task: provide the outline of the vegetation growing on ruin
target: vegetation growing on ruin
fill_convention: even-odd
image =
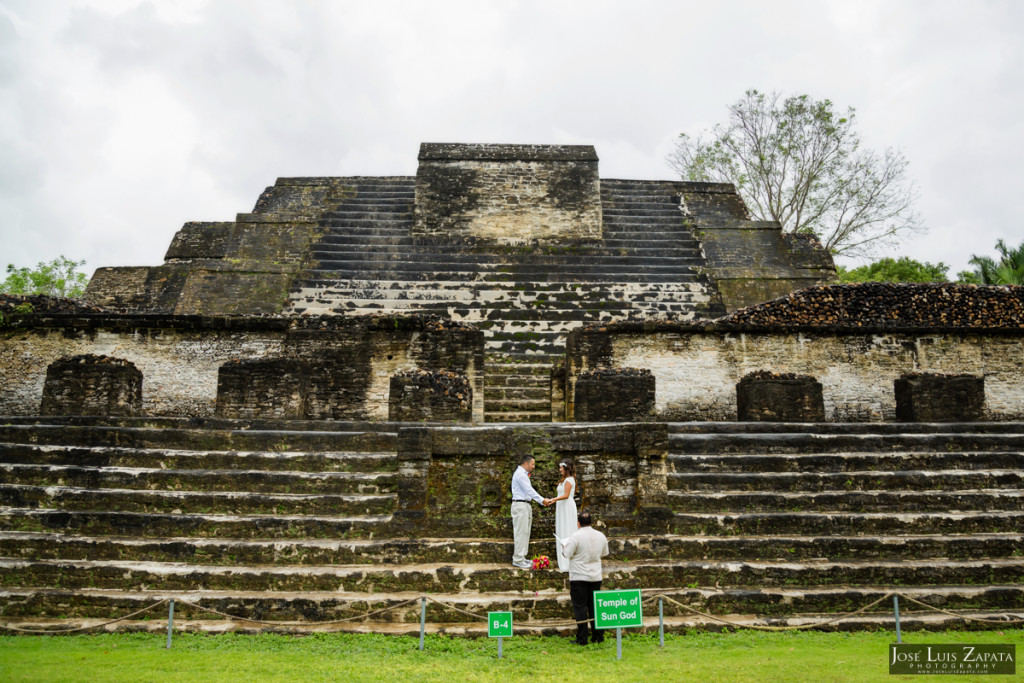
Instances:
[[[517,636],[503,641],[503,659],[497,659],[497,643],[492,639],[461,639],[428,634],[422,653],[415,637],[362,634],[315,634],[308,636],[175,634],[171,650],[166,650],[164,633],[111,634],[53,637],[0,636],[0,673],[6,681],[75,681],[87,676],[92,681],[151,681],[172,677],[176,681],[236,681],[242,671],[248,681],[396,681],[456,680],[469,682],[499,680],[522,681],[569,675],[569,680],[606,681],[644,680],[785,681],[891,681],[885,656],[896,635],[890,631],[847,633],[741,631],[730,633],[693,632],[683,635],[666,635],[664,650],[658,647],[658,634],[623,634],[623,660],[617,660],[614,636],[598,646],[576,647],[570,638]],[[904,643],[1002,643],[1024,645],[1024,629],[993,632],[903,632]]]

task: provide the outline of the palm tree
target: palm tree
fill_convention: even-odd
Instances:
[[[1001,257],[997,263],[992,257],[973,255],[968,262],[975,267],[974,273],[983,285],[1001,285],[1010,284],[1019,285],[1024,284],[1024,242],[1014,248],[1009,248],[1001,238],[996,243],[996,249]]]

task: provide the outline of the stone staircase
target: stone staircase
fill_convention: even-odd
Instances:
[[[602,180],[604,235],[603,240],[559,245],[508,245],[412,235],[415,179],[411,177],[353,179],[351,194],[320,219],[326,234],[312,248],[306,274],[290,297],[293,314],[373,314],[434,313],[477,326],[485,332],[487,376],[485,394],[486,421],[549,421],[551,417],[550,369],[563,356],[565,335],[572,329],[590,323],[671,316],[676,319],[712,317],[725,313],[716,293],[698,273],[703,263],[700,247],[683,220],[679,202],[680,183]]]
[[[420,594],[474,613],[511,609],[517,623],[533,622],[535,633],[564,633],[570,610],[564,575],[554,571],[527,572],[510,567],[511,545],[507,521],[489,538],[415,538],[394,534],[391,523],[396,497],[398,424],[374,424],[153,419],[5,418],[0,433],[0,624],[28,628],[66,627],[105,621],[170,596],[241,618],[309,622],[359,617],[335,628],[395,633],[417,633]],[[658,532],[612,537],[604,587],[639,587],[739,624],[797,624],[844,615],[895,590],[942,609],[988,618],[1024,617],[1024,424],[908,425],[682,423],[670,425],[669,517]],[[175,624],[188,630],[266,629],[299,632],[326,628],[282,623],[263,626],[227,619],[178,603]],[[427,616],[429,631],[481,634],[483,625],[431,601]],[[903,603],[903,628],[963,627],[961,620]],[[892,628],[891,602],[829,628]],[[723,626],[665,602],[669,629]],[[550,510],[537,512],[531,554],[550,554]],[[163,629],[160,613],[118,624],[121,629]],[[368,619],[358,616],[389,607],[398,608]]]

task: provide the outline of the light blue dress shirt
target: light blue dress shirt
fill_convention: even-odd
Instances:
[[[539,495],[531,485],[528,472],[520,465],[515,472],[512,479],[511,488],[512,497],[513,501],[522,500],[533,500],[543,505],[543,497]]]

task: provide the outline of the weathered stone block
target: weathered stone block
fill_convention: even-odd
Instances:
[[[929,373],[909,373],[894,381],[897,420],[907,422],[949,422],[982,420],[985,408],[985,393],[984,378],[972,375],[948,375]]]
[[[218,374],[216,413],[217,417],[234,418],[298,419],[305,416],[310,372],[309,363],[292,359],[262,359],[260,360],[230,362],[220,367]]]
[[[419,369],[397,373],[391,378],[389,400],[389,421],[472,422],[472,388],[465,375],[441,370],[433,372]]]
[[[605,421],[638,421],[643,420],[652,414],[655,406],[655,379],[650,370],[629,368],[606,368],[581,373],[575,384],[575,420],[582,422]]]
[[[443,235],[477,238],[501,243],[544,242],[599,239],[601,235],[601,204],[597,154],[591,146],[425,144],[421,146],[416,183],[414,234]]]
[[[187,266],[180,264],[150,267],[110,267],[97,269],[91,279],[82,298],[88,304],[118,311],[164,315],[173,313],[182,289],[188,277]]]
[[[233,231],[235,224],[231,222],[188,222],[176,233],[165,255],[165,261],[197,259],[222,259],[228,255]]]
[[[824,421],[824,406],[822,386],[814,377],[789,373],[772,373],[768,371],[758,371],[744,376],[736,386],[738,420],[743,421],[763,421],[808,422]]]
[[[132,416],[141,413],[143,375],[130,361],[101,355],[86,354],[62,358],[48,365],[40,410],[42,415],[77,415]]]

